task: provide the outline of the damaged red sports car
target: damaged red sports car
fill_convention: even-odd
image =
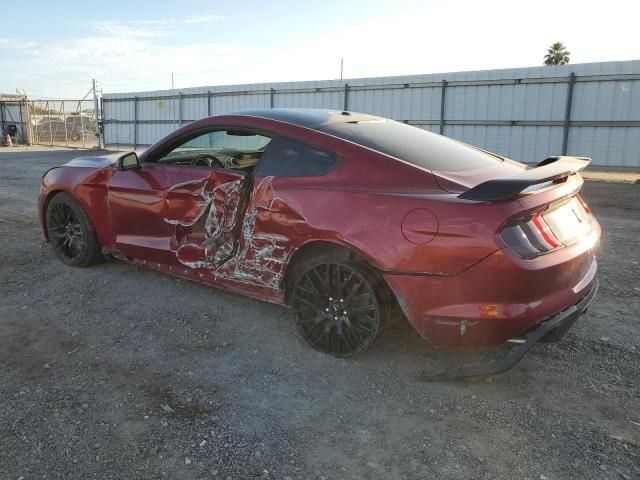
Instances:
[[[302,109],[267,109],[210,117],[185,125],[138,155],[132,153],[80,158],[48,171],[43,177],[38,209],[44,233],[59,258],[70,266],[88,266],[104,253],[137,264],[261,299],[292,306],[302,335],[314,348],[340,356],[350,356],[369,347],[397,304],[415,329],[436,346],[517,344],[510,354],[498,364],[469,366],[448,376],[462,376],[508,369],[539,340],[556,340],[574,323],[595,295],[597,265],[594,253],[600,234],[600,226],[578,193],[583,182],[579,173],[590,160],[576,157],[550,157],[532,167],[418,128],[376,116],[350,112]]]

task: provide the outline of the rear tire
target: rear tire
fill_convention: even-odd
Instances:
[[[45,217],[48,237],[56,256],[66,264],[75,267],[85,267],[97,262],[100,257],[100,246],[92,222],[80,204],[69,194],[62,192],[55,195],[48,204]]]
[[[361,262],[327,256],[315,259],[297,267],[297,274],[292,282],[291,304],[295,314],[297,325],[302,336],[314,349],[340,357],[350,357],[364,351],[375,341],[383,326],[389,311],[385,287],[382,281],[369,266]]]

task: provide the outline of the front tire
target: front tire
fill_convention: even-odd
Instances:
[[[350,357],[367,349],[374,341],[380,332],[387,309],[382,292],[381,282],[370,270],[368,266],[359,262],[344,260],[327,261],[304,265],[294,282],[291,302],[295,315],[298,328],[304,338],[314,349],[340,357]]]
[[[63,192],[57,194],[50,200],[46,212],[46,226],[49,239],[56,256],[66,264],[75,267],[86,267],[96,262],[100,256],[100,246],[92,222],[80,204],[69,194]]]

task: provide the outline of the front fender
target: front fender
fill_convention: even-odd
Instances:
[[[108,208],[106,183],[111,174],[112,168],[97,169],[86,167],[68,167],[63,166],[50,169],[42,177],[38,203],[38,215],[45,240],[48,241],[48,235],[45,218],[47,205],[54,195],[61,192],[66,192],[75,198],[87,213],[93,224],[100,242],[103,247],[111,248],[113,241],[111,229],[111,221]]]

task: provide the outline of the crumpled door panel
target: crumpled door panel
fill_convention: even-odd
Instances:
[[[264,177],[259,180],[245,213],[237,254],[217,270],[216,275],[249,284],[280,290],[288,261],[293,253],[296,245],[302,243],[309,233],[309,229],[304,218],[276,195],[273,186],[273,177]]]
[[[181,264],[194,269],[202,268],[214,269],[232,256],[237,244],[237,240],[234,235],[246,195],[247,178],[243,174],[231,172],[216,171],[209,177],[178,183],[170,187],[167,194],[164,221],[176,227],[170,247]]]

